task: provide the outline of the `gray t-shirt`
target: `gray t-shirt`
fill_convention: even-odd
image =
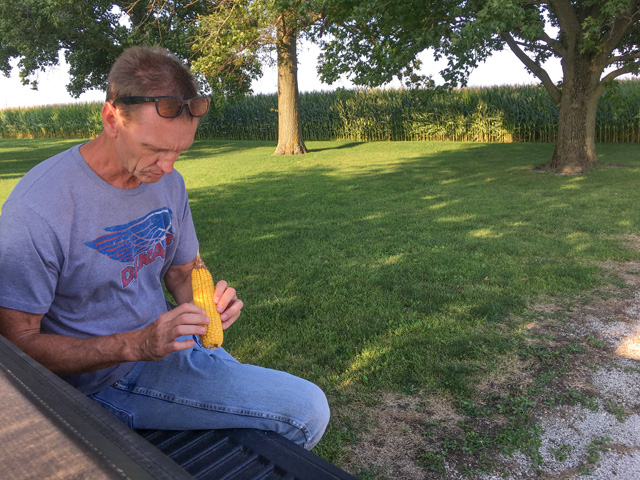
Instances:
[[[43,314],[41,332],[86,338],[139,329],[150,323],[167,310],[162,287],[162,280],[169,266],[186,264],[196,257],[198,244],[183,179],[177,171],[163,176],[157,183],[143,184],[133,189],[120,189],[104,181],[88,166],[76,146],[37,165],[21,179],[3,206],[0,218],[0,306],[31,313]],[[130,371],[131,362],[93,372],[65,377],[67,381],[87,394],[99,391]]]

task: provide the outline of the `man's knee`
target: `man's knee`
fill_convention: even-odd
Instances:
[[[330,419],[330,408],[325,394],[319,387],[315,386],[309,400],[309,412],[313,412],[307,423],[306,442],[302,445],[309,450],[315,446],[321,439],[326,429]]]

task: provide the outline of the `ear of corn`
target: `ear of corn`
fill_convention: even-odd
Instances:
[[[213,300],[214,290],[214,282],[211,274],[198,254],[191,274],[194,304],[204,309],[210,320],[206,333],[200,336],[201,343],[205,348],[214,349],[220,347],[223,341],[223,330],[220,316],[216,309],[216,305]]]

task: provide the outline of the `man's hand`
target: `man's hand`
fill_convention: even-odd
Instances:
[[[190,265],[174,269],[174,275],[182,280],[181,284],[185,286],[181,295],[185,301],[178,307],[161,315],[153,322],[142,329],[98,337],[82,338],[40,333],[42,315],[31,314],[0,307],[0,333],[6,337],[29,355],[54,372],[60,375],[68,375],[93,371],[126,362],[143,360],[148,361],[163,358],[173,352],[192,347],[196,343],[192,339],[176,341],[176,338],[187,335],[199,335],[205,333],[205,325],[209,322],[204,311],[190,302],[191,296]],[[214,301],[221,316],[222,324],[225,329],[235,322],[240,315],[243,303],[237,296],[235,289],[228,286],[226,281],[221,280],[217,283],[214,293]]]
[[[185,303],[163,314],[156,320],[139,331],[136,356],[138,360],[144,360],[149,361],[161,359],[173,352],[189,348],[195,344],[194,340],[187,340],[175,341],[179,337],[185,335],[197,335],[204,334],[206,329],[203,325],[210,323],[203,309],[190,303]]]
[[[40,328],[42,316],[0,307],[0,333],[6,337],[30,356],[55,373],[62,375],[68,375],[89,372],[126,362],[144,360],[156,360],[164,357],[172,352],[193,346],[193,340],[175,342],[180,335],[200,334],[204,329],[203,325],[207,323],[206,315],[200,308],[191,304],[186,304],[160,316],[156,321],[142,329],[103,336],[83,338],[41,333]]]
[[[177,303],[190,303],[193,299],[191,280],[191,273],[195,260],[183,265],[171,266],[168,270],[164,278],[165,285]],[[222,325],[225,330],[237,320],[241,313],[243,302],[238,299],[236,290],[228,285],[227,281],[219,280],[216,284],[214,295],[214,302],[217,306],[217,310],[221,315]]]
[[[190,303],[183,303],[178,307],[162,315],[155,321],[139,331],[138,351],[135,355],[141,360],[157,360],[166,356],[173,352],[192,347],[195,343],[193,339],[176,341],[176,338],[186,335],[200,335],[206,332],[204,325],[210,322],[203,309]],[[222,325],[225,330],[237,320],[241,313],[243,302],[239,300],[235,289],[228,286],[227,281],[221,280],[216,283],[213,299],[221,316]]]
[[[217,310],[221,315],[223,329],[225,329],[232,325],[238,318],[240,316],[243,305],[242,301],[238,299],[236,290],[228,285],[226,281],[221,280],[217,282],[214,293],[214,302],[217,306]]]

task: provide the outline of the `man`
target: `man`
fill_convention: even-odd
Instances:
[[[25,175],[4,204],[0,218],[0,333],[35,359],[92,398],[132,428],[183,429],[250,428],[275,431],[309,449],[319,441],[328,423],[329,411],[324,392],[308,381],[277,371],[240,363],[222,349],[206,350],[195,340],[209,321],[201,308],[193,305],[190,275],[198,247],[184,182],[174,166],[179,155],[192,144],[199,118],[207,113],[209,100],[197,95],[197,83],[188,70],[163,48],[134,47],[124,52],[111,69],[102,115],[104,130],[97,138],[42,162]],[[214,298],[226,329],[238,319],[243,305],[232,287],[222,280],[216,284]],[[170,305],[164,300],[162,281],[179,306]]]

